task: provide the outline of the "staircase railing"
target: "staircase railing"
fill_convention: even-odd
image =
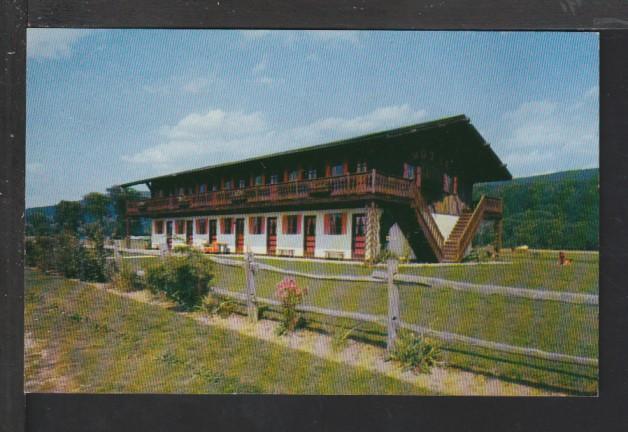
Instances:
[[[442,235],[430,211],[429,207],[423,198],[421,193],[418,187],[412,187],[413,206],[419,223],[439,263],[443,257],[443,251],[445,240]]]
[[[454,261],[458,262],[462,259],[464,252],[474,237],[478,227],[484,217],[484,213],[487,205],[487,197],[483,195],[479,201],[465,227],[456,244],[456,249]]]

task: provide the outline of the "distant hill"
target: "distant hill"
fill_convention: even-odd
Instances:
[[[28,220],[33,214],[40,213],[46,217],[51,220],[55,218],[54,217],[56,212],[56,208],[56,205],[47,206],[27,208],[25,211],[25,216]]]
[[[511,181],[477,184],[474,188],[474,199],[479,199],[482,194],[503,198],[504,202],[504,230],[503,243],[505,247],[524,245],[537,248],[562,249],[595,250],[599,249],[599,169],[591,169],[567,171],[550,174],[515,179]],[[480,233],[480,243],[488,240],[489,232]]]

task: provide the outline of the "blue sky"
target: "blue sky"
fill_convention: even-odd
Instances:
[[[108,186],[149,176],[329,141],[452,115],[466,114],[516,177],[573,169],[598,167],[598,124],[599,44],[598,33],[442,32],[167,30],[105,30],[29,29],[27,36],[27,134],[26,207],[54,204],[62,199],[77,199],[91,191],[105,191]]]

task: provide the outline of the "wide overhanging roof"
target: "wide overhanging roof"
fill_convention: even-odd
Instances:
[[[172,179],[176,177],[182,177],[208,171],[246,164],[258,161],[260,162],[280,157],[302,154],[319,150],[340,148],[358,143],[383,141],[405,135],[420,134],[430,130],[456,125],[466,125],[481,143],[489,158],[497,171],[490,180],[508,180],[513,177],[506,167],[465,115],[458,115],[427,122],[415,124],[394,129],[363,135],[356,137],[310,146],[264,155],[223,163],[206,166],[199,168],[181,171],[164,175],[142,179],[118,185],[123,188],[141,184],[146,184],[158,180]]]

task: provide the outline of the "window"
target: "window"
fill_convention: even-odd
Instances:
[[[252,234],[263,234],[264,232],[264,217],[260,216],[256,216],[258,217],[250,217],[249,220],[249,233]]]
[[[218,185],[214,184],[212,184],[210,190],[213,192],[218,191]]]
[[[284,215],[282,227],[283,229],[283,234],[287,234],[291,235],[300,233],[300,229],[301,219],[300,215]]]
[[[232,218],[222,218],[221,221],[221,230],[223,234],[232,234],[232,229],[233,223]]]
[[[255,186],[259,186],[264,184],[264,177],[261,175],[259,175],[255,177],[254,182]]]
[[[238,187],[241,189],[246,187],[246,180],[244,179],[240,179],[239,182]]]
[[[160,198],[164,197],[164,192],[161,188],[159,191],[158,189],[157,196]]]
[[[194,193],[194,187],[191,187],[191,186],[187,188],[187,195],[193,195]]]
[[[294,170],[290,172],[289,171],[288,181],[295,181],[299,179],[299,171],[295,170]]]
[[[307,174],[307,178],[310,180],[316,179],[317,177],[317,170],[315,169],[309,169]]]
[[[207,190],[207,185],[205,184],[201,184],[199,188],[199,193],[205,193]]]
[[[154,224],[154,233],[157,234],[163,234],[164,230],[164,222],[162,221],[155,221]]]
[[[344,167],[342,163],[332,166],[331,173],[332,176],[339,176],[344,175]]]
[[[356,166],[356,172],[359,173],[363,173],[367,171],[367,166],[366,162],[362,161],[360,162],[358,162]]]
[[[208,234],[207,233],[207,219],[203,218],[204,219],[197,219],[196,224],[196,233],[202,235]]]
[[[277,184],[279,181],[279,176],[278,174],[274,174],[270,176],[270,184]]]
[[[228,190],[229,190],[233,188],[233,181],[231,180],[226,180],[224,183],[223,189]]]
[[[332,213],[325,215],[325,223],[324,230],[325,234],[332,235],[338,235],[345,234],[346,230],[346,213]]]
[[[403,178],[410,179],[414,179],[415,175],[415,166],[411,164],[405,163],[404,162],[403,171]]]
[[[185,232],[185,221],[183,220],[177,220],[175,226],[176,224],[176,234],[184,234]]]
[[[181,196],[185,194],[185,192],[184,188],[179,188],[178,195]]]

